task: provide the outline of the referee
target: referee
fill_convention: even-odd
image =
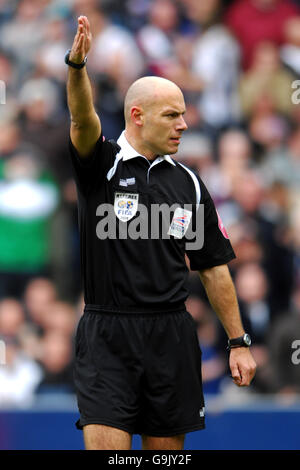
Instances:
[[[131,84],[124,102],[125,130],[116,142],[106,140],[102,134],[100,120],[94,108],[91,87],[86,68],[86,57],[91,45],[90,25],[86,16],[80,16],[73,44],[65,59],[68,66],[67,96],[71,118],[70,151],[78,195],[79,223],[81,247],[81,267],[84,286],[85,308],[77,329],[74,377],[80,417],[75,426],[83,431],[85,449],[109,449],[130,450],[132,434],[141,433],[143,449],[168,450],[183,449],[185,433],[205,428],[205,413],[201,375],[201,356],[194,321],[186,309],[188,269],[185,260],[187,254],[192,270],[198,270],[209,299],[228,336],[229,361],[233,379],[237,386],[248,386],[255,373],[256,366],[249,349],[251,341],[241,322],[235,291],[227,265],[235,255],[208,191],[199,177],[188,168],[172,159],[170,155],[177,153],[181,135],[188,128],[184,120],[185,104],[181,90],[172,82],[158,77],[144,77]],[[170,208],[169,219],[164,213],[157,224],[154,220],[155,209],[162,206]],[[195,229],[194,243],[186,243],[191,228]],[[195,238],[203,230],[203,243],[197,247]],[[203,207],[203,224],[197,223]]]

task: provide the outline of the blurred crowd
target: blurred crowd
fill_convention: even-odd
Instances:
[[[128,86],[142,75],[158,75],[175,81],[183,90],[187,106],[186,119],[189,129],[184,135],[176,158],[197,171],[210,191],[238,258],[230,263],[246,331],[251,334],[254,344],[252,349],[258,368],[251,392],[297,397],[300,393],[300,366],[292,363],[292,342],[300,338],[300,108],[297,102],[300,74],[300,0],[0,0],[0,76],[2,92],[0,110],[0,339],[6,346],[6,365],[0,364],[0,406],[29,407],[38,394],[53,392],[73,393],[72,370],[75,330],[83,308],[77,221],[76,191],[68,155],[69,117],[66,100],[67,67],[64,63],[64,55],[71,46],[77,27],[77,16],[87,15],[93,34],[92,48],[88,57],[88,72],[92,81],[96,109],[100,113],[104,135],[116,140],[124,127],[123,100]],[[210,307],[197,273],[190,272],[190,296],[186,307],[196,320],[202,353],[204,392],[214,394],[230,393],[232,385],[227,364],[226,335]]]

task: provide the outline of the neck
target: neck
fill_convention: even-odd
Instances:
[[[149,150],[141,140],[127,129],[125,131],[125,136],[129,144],[139,153],[143,156],[145,156],[149,161],[153,161],[157,156],[158,155],[152,152],[154,151]]]

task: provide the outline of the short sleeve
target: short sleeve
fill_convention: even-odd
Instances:
[[[110,141],[106,141],[102,134],[101,135],[92,152],[88,157],[82,158],[79,155],[70,138],[69,139],[69,151],[74,177],[77,187],[81,194],[85,195],[89,193],[98,185],[103,181],[107,173],[114,163],[115,156],[117,152],[116,148]]]
[[[201,179],[199,179],[201,191],[201,203],[204,207],[204,240],[202,248],[197,250],[187,250],[186,253],[190,261],[190,266],[191,270],[200,270],[228,263],[230,261],[236,257],[225,228],[222,223],[221,219],[218,214],[213,201],[207,189]]]

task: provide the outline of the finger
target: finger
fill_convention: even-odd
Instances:
[[[80,38],[79,36],[78,47],[77,52],[79,53],[83,53],[84,51],[84,43],[85,37],[84,33],[81,33]]]
[[[233,367],[231,371],[232,373],[232,375],[231,376],[233,380],[236,385],[240,385],[242,380],[242,377],[241,377],[239,369],[237,367]]]
[[[241,379],[240,386],[248,386],[250,383],[250,378],[248,373],[244,371],[241,374]]]
[[[87,53],[90,47],[91,38],[92,38],[90,31],[89,24],[89,23],[86,17],[83,18],[85,18],[84,27],[85,36],[84,47],[85,53]]]
[[[84,19],[85,17],[81,15],[81,16],[78,17],[78,25],[83,25],[84,23]]]
[[[80,33],[80,24],[78,24],[77,27],[76,34],[75,34],[73,43],[75,46],[75,44],[78,40]]]
[[[83,28],[81,24],[79,24],[77,30],[77,32],[74,39],[74,46],[75,48],[78,44],[80,37],[80,36],[83,32]]]
[[[76,61],[77,59],[78,54],[79,56],[82,55],[83,51],[83,42],[84,36],[85,35],[81,34],[76,42],[76,43],[73,44],[71,57],[75,58],[74,55],[76,56]],[[71,59],[72,61],[72,58]]]
[[[85,18],[85,22],[87,34],[89,36],[91,34],[89,21],[88,20],[86,16]]]
[[[250,383],[253,379],[255,375],[256,371],[256,367],[252,367],[250,370],[249,375],[249,381]]]
[[[81,19],[83,19],[83,23],[84,29],[85,34],[88,35],[88,21],[86,17],[85,16]]]
[[[242,378],[242,386],[249,386],[251,382],[254,377],[256,370],[256,368],[252,368],[254,367],[247,365],[249,366],[245,366],[241,372]]]

